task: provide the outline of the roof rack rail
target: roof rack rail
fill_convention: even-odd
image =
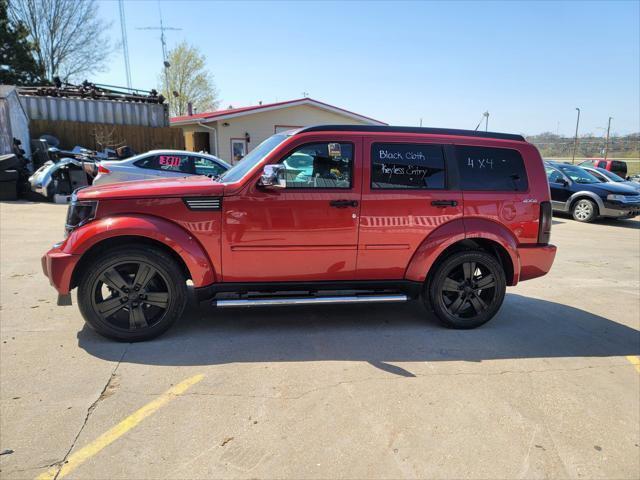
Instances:
[[[514,134],[491,132],[457,129],[418,127],[392,126],[353,125],[317,125],[302,128],[295,133],[297,134],[310,132],[331,131],[368,132],[377,133],[404,133],[440,135],[448,135],[487,138],[517,141],[526,141],[522,135]]]

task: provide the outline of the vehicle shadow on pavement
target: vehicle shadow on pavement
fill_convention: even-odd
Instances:
[[[640,229],[640,221],[633,219],[599,218],[589,224],[589,225],[624,228]],[[568,221],[578,223],[580,222],[575,221],[570,214],[559,212],[554,212],[552,222],[553,225],[565,223]],[[560,221],[559,219],[562,219],[566,221]]]
[[[127,363],[176,366],[225,364],[236,362],[364,361],[391,373],[408,376],[413,374],[386,362],[480,361],[494,359],[538,358],[549,357],[599,357],[640,355],[640,332],[611,320],[570,306],[509,293],[500,312],[492,321],[475,330],[453,330],[444,328],[417,302],[402,304],[240,309],[216,309],[206,306],[191,306],[182,318],[166,334],[152,341],[127,345],[102,338],[86,325],[78,334],[79,346],[95,357]]]

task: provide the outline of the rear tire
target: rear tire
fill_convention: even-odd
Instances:
[[[187,302],[187,291],[185,275],[176,261],[158,248],[134,246],[132,247],[118,247],[107,251],[86,265],[79,281],[78,300],[80,310],[86,322],[101,335],[118,340],[130,342],[149,340],[162,334],[182,315]]]
[[[483,251],[468,250],[452,254],[437,265],[428,283],[425,301],[428,299],[427,305],[445,326],[457,329],[468,329],[475,328],[489,321],[496,314],[503,302],[506,289],[506,278],[504,270],[500,262],[492,255]]]
[[[587,223],[591,222],[597,218],[598,214],[598,208],[596,204],[592,201],[588,199],[583,198],[575,202],[572,209],[572,215],[575,220],[580,222]]]

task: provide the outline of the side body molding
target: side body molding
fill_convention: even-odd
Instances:
[[[512,285],[518,283],[520,271],[520,264],[516,240],[512,233],[505,227],[493,221],[477,218],[466,218],[454,220],[439,227],[428,236],[417,249],[408,265],[405,275],[405,279],[419,282],[423,282],[434,263],[443,251],[458,242],[467,239],[481,239],[493,241],[502,247],[507,253],[512,263],[514,275]]]
[[[205,286],[214,283],[216,279],[215,271],[210,259],[201,244],[187,231],[177,224],[155,216],[137,215],[119,215],[100,219],[72,232],[65,243],[63,250],[66,253],[80,256],[96,245],[103,241],[114,237],[131,236],[143,237],[160,242],[172,250],[182,259],[190,273],[195,287]]]

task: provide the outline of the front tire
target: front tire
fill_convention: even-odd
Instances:
[[[475,328],[487,322],[496,314],[503,302],[506,289],[506,279],[503,267],[495,257],[483,251],[461,251],[453,254],[437,265],[432,277],[428,283],[428,305],[442,323],[448,327],[458,329],[468,329]]]
[[[572,215],[575,220],[580,222],[587,223],[591,222],[597,218],[598,214],[598,210],[597,206],[593,201],[586,199],[579,199],[574,205],[572,209]]]
[[[182,314],[187,302],[187,291],[185,274],[175,260],[160,249],[137,247],[119,247],[109,250],[85,266],[79,282],[78,295],[79,308],[86,322],[101,335],[122,341],[133,342],[152,339],[164,333]]]

